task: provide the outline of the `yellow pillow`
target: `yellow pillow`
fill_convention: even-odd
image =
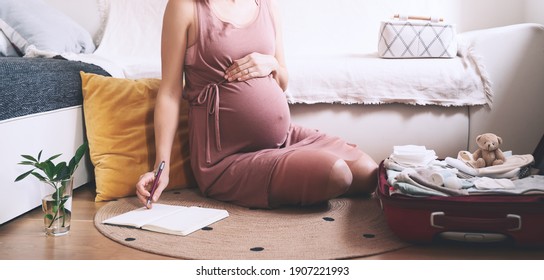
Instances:
[[[160,83],[159,79],[142,79],[136,80],[113,78],[90,73],[80,72],[82,82],[83,108],[91,162],[94,166],[96,187],[96,194],[95,201],[106,201],[128,196],[135,195],[135,185],[140,175],[153,169],[155,158],[155,148],[153,114],[156,97]],[[182,102],[179,124],[173,145],[170,170],[170,181],[167,189],[182,188],[196,185],[190,168],[188,142],[188,106],[186,102]]]

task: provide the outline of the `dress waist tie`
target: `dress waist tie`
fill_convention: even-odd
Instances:
[[[206,104],[206,152],[206,164],[211,164],[210,139],[209,116],[214,116],[214,124],[215,144],[218,151],[222,151],[220,139],[219,116],[219,107],[220,101],[219,86],[226,81],[224,80],[220,82],[208,84],[199,94],[196,100],[197,104],[202,105]]]

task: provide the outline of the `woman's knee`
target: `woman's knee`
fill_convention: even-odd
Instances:
[[[328,183],[326,187],[327,196],[331,198],[336,197],[343,194],[347,192],[353,181],[353,175],[351,170],[347,163],[341,159],[337,159],[332,166],[330,171]]]
[[[350,192],[359,193],[369,193],[373,192],[376,188],[378,183],[378,165],[371,157],[364,153],[360,158],[353,162],[349,164],[351,171],[353,175],[353,183]]]

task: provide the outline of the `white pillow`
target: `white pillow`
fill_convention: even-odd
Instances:
[[[9,40],[1,30],[0,33],[0,57],[13,56],[19,56],[19,55]]]
[[[161,78],[161,51],[161,42],[162,22],[165,8],[168,0],[117,0],[109,2],[109,11],[106,28],[100,44],[94,54],[112,61],[122,68],[126,78],[136,79],[143,78]]]
[[[36,56],[38,55],[51,56],[64,53],[90,53],[94,51],[95,47],[91,35],[82,27],[66,15],[45,3],[41,0],[0,0],[0,28],[11,42],[26,56]]]

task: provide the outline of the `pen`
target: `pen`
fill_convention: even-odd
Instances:
[[[156,174],[154,180],[153,185],[151,190],[150,195],[147,200],[146,207],[149,208],[149,206],[151,203],[152,198],[158,185],[158,182],[164,168],[166,162],[162,161],[159,166]]]

